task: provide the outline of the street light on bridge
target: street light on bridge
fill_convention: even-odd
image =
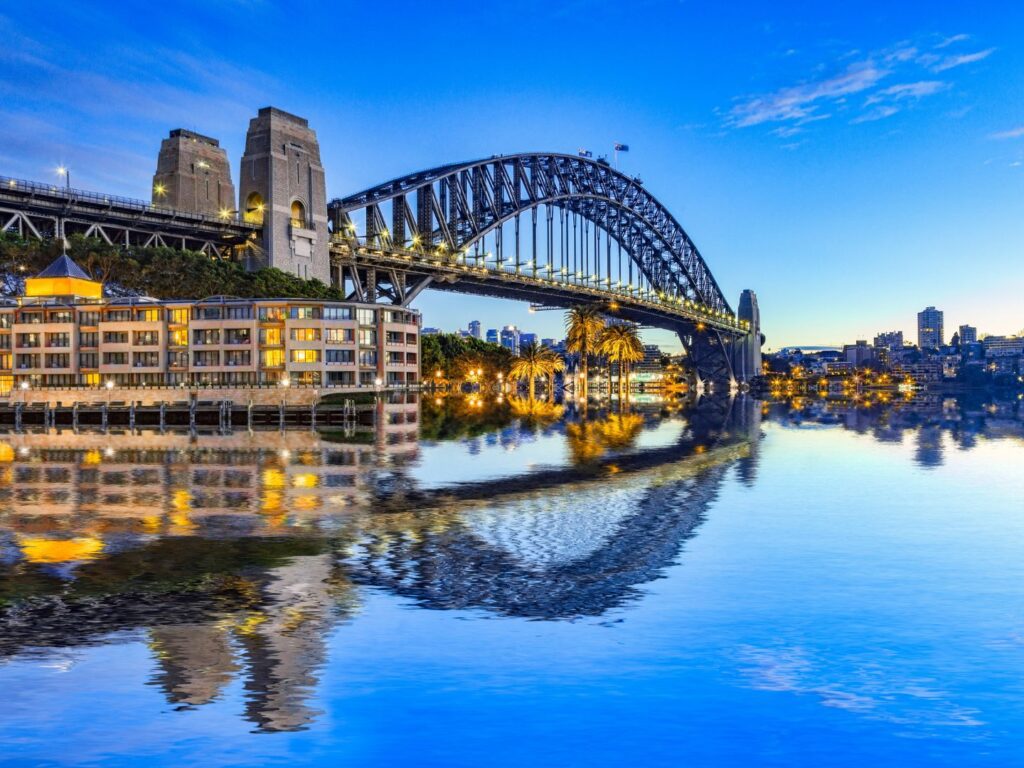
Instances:
[[[65,180],[65,188],[69,190],[70,188],[70,169],[60,164],[56,170],[57,175],[63,177]]]

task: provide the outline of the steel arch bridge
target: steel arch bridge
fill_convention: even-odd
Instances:
[[[673,215],[645,189],[641,180],[615,171],[606,161],[553,153],[528,153],[449,165],[405,176],[329,203],[333,280],[354,299],[407,305],[426,287],[529,301],[550,308],[586,303],[599,304],[607,314],[678,333],[701,381],[733,382],[733,352],[754,329],[737,318],[698,249]]]

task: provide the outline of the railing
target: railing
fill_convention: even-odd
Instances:
[[[241,220],[237,216],[237,212],[233,211],[231,217],[213,216],[180,210],[137,199],[99,193],[53,184],[48,184],[4,176],[0,176],[0,197],[4,192],[16,191],[61,198],[69,203],[82,202],[121,208],[139,212],[147,212],[174,216],[178,219],[188,220],[213,225],[221,225],[241,226],[256,231],[262,226]]]

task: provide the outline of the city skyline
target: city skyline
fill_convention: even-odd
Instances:
[[[445,162],[531,148],[612,155],[616,141],[631,145],[616,161],[668,205],[701,250],[735,309],[742,289],[753,288],[760,296],[768,347],[836,345],[896,328],[915,339],[915,314],[929,304],[945,311],[948,329],[969,323],[982,333],[1013,334],[1022,328],[1014,285],[1024,238],[1019,218],[1024,151],[1024,118],[1016,96],[1024,66],[1013,37],[1024,10],[995,3],[983,4],[1000,14],[939,7],[925,26],[912,10],[879,5],[847,12],[740,6],[731,20],[698,8],[656,3],[628,14],[600,4],[585,4],[572,13],[530,4],[513,15],[533,19],[527,43],[542,44],[547,31],[571,22],[578,33],[541,65],[525,57],[513,73],[497,64],[467,69],[455,63],[435,62],[442,72],[422,72],[377,58],[367,77],[338,81],[332,46],[311,44],[301,57],[276,56],[253,60],[248,51],[273,25],[274,7],[258,3],[240,6],[190,6],[191,25],[154,32],[159,15],[139,7],[132,14],[76,7],[10,8],[0,20],[8,44],[0,55],[6,71],[0,163],[8,175],[47,180],[58,165],[71,169],[73,186],[148,198],[156,149],[169,130],[181,127],[213,136],[226,148],[236,180],[246,118],[271,102],[307,116],[321,139],[330,197],[357,191],[383,179]],[[426,325],[461,328],[464,316],[493,317],[554,337],[563,331],[560,313],[529,314],[526,304],[426,293],[417,301]],[[513,12],[501,8],[410,9],[415,22],[396,32],[398,46],[424,39],[510,22]],[[633,54],[646,76],[639,81],[614,60],[587,56],[585,40],[614,23],[622,36],[653,35],[652,44]],[[666,331],[644,333],[647,340],[673,350],[679,342]],[[351,8],[346,24],[370,24],[369,10]],[[358,58],[370,42],[351,39],[346,57]],[[237,39],[225,41],[218,32],[227,23],[238,29]],[[99,50],[95,40],[132,40]],[[460,89],[434,89],[438,82],[460,82]],[[590,63],[584,68],[567,66],[582,56]]]

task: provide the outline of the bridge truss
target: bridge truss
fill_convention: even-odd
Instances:
[[[198,251],[214,257],[232,257],[236,248],[258,243],[259,227],[229,218],[219,218],[165,208],[141,201],[0,176],[0,232],[13,232],[24,238],[47,239],[80,234],[87,237],[96,237],[108,243],[128,247],[160,246]]]
[[[582,303],[600,304],[609,315],[675,331],[686,347],[700,378],[716,381],[732,380],[732,346],[750,330],[738,320],[692,240],[665,207],[645,189],[641,181],[618,172],[604,162],[563,154],[520,154],[446,166],[403,177],[329,204],[334,279],[359,300],[407,304],[425,287],[528,300],[541,305],[561,307]]]

